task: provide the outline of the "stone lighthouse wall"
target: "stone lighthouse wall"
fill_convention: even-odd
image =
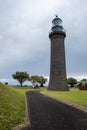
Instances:
[[[68,87],[66,77],[66,72],[65,57],[65,52],[64,41],[66,34],[65,36],[65,32],[51,32],[49,35],[49,36],[51,40],[51,55],[50,59],[51,57],[50,62],[50,77],[48,89],[51,90],[66,91],[68,90]]]

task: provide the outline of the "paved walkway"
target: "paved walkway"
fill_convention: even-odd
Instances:
[[[33,92],[28,92],[26,93],[27,99],[28,113],[30,121],[30,129],[28,130],[87,130],[87,113],[81,111],[64,104],[60,102],[48,97],[41,94],[37,91]]]

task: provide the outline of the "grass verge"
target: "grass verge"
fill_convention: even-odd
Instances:
[[[24,123],[25,123],[25,119],[26,121],[25,116],[25,93],[26,89],[17,89],[1,84],[0,85],[0,130],[11,130],[12,128],[13,127],[19,124]]]
[[[40,92],[43,94],[44,94],[57,98],[65,101],[69,101],[69,102],[77,104],[82,106],[87,107],[87,91],[81,91],[78,89],[73,88],[75,89],[70,89],[70,91],[52,91],[44,90]]]

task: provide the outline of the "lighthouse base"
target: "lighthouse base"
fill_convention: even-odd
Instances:
[[[62,80],[60,80],[56,79],[58,80],[54,79],[55,80],[51,79],[53,80],[50,79],[49,86],[48,85],[48,90],[59,91],[69,91],[69,88],[65,79],[64,81]]]

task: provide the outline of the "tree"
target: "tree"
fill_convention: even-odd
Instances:
[[[38,83],[42,88],[44,83],[45,84],[47,80],[47,79],[42,76],[34,75],[32,76],[31,76],[30,80],[32,84],[34,87],[38,86]]]
[[[81,86],[87,86],[87,79],[82,79],[80,82]]]
[[[13,78],[19,82],[21,87],[22,87],[22,84],[29,79],[29,74],[28,76],[27,72],[21,72],[17,71],[16,73],[12,75]]]
[[[47,78],[42,77],[44,76],[39,76],[39,81],[38,81],[41,87],[43,87],[43,85],[47,82]]]
[[[31,76],[29,80],[31,81],[33,87],[34,87],[38,86],[39,76],[35,75],[34,75],[32,76]]]
[[[74,78],[71,77],[67,79],[67,83],[72,87],[74,87],[75,84],[77,84],[77,80]]]
[[[8,85],[8,82],[5,82],[5,85]]]

